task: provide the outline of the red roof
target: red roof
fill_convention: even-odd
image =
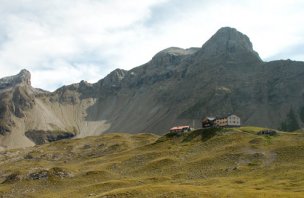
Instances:
[[[170,131],[173,130],[181,130],[186,128],[190,128],[190,126],[178,126],[171,128]]]

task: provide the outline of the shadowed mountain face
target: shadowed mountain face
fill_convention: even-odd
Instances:
[[[228,113],[234,113],[240,116],[243,124],[277,128],[295,123],[302,128],[304,124],[304,63],[288,60],[282,61],[263,62],[254,50],[248,37],[235,29],[227,27],[219,30],[200,48],[181,49],[177,48],[168,48],[158,53],[147,63],[128,71],[116,69],[103,79],[94,84],[83,82],[63,87],[51,93],[41,90],[32,88],[30,84],[30,73],[24,70],[16,76],[0,79],[0,145],[7,147],[20,147],[34,144],[23,134],[29,131],[47,131],[48,133],[62,131],[82,137],[107,132],[147,132],[164,133],[173,125],[186,124],[200,127],[200,118],[206,115],[220,115]]]

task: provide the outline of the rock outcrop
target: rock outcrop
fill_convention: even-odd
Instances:
[[[214,34],[202,47],[201,52],[201,56],[208,59],[213,58],[217,58],[224,59],[232,61],[249,62],[262,62],[262,61],[257,52],[254,51],[252,44],[249,38],[245,35],[233,28],[227,27],[223,27]]]
[[[27,86],[31,86],[31,75],[29,71],[25,69],[24,69],[20,71],[20,73],[14,76],[7,77],[0,79],[0,91],[9,88],[14,87],[21,84]]]
[[[74,137],[76,135],[72,132],[58,131],[47,131],[37,130],[33,130],[31,131],[27,131],[25,132],[25,136],[29,138],[31,140],[37,145],[39,145],[47,143],[65,139],[70,139]]]

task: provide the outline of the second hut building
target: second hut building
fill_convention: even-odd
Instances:
[[[207,117],[202,120],[202,126],[203,128],[218,127],[238,127],[242,124],[241,123],[240,117],[237,116],[233,114],[230,115],[221,117]]]

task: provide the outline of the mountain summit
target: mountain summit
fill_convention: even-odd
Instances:
[[[231,60],[235,59],[239,59],[239,58],[244,56],[251,61],[261,62],[261,60],[257,52],[254,51],[253,48],[252,44],[250,40],[247,36],[233,28],[227,27],[223,27],[216,32],[202,47],[201,51],[202,51],[203,56],[210,58],[211,57],[217,58],[220,56],[228,58]]]
[[[23,84],[26,85],[31,86],[31,75],[29,71],[25,69],[24,69],[20,71],[20,73],[14,76],[5,77],[1,79],[0,80],[0,90],[3,89],[15,86],[19,84]]]
[[[19,74],[17,76],[18,81],[21,83],[25,83],[27,85],[31,86],[31,75],[29,71],[25,69],[21,70]]]
[[[104,78],[93,84],[82,81],[78,83],[62,87],[51,93],[32,88],[30,84],[30,74],[27,70],[23,70],[17,75],[0,79],[0,147],[8,148],[34,145],[34,143],[48,142],[58,138],[75,136],[80,137],[100,134],[106,132],[127,132],[131,133],[146,132],[165,133],[171,127],[177,125],[190,125],[196,128],[201,127],[201,118],[208,115],[213,116],[219,116],[229,113],[233,113],[241,117],[243,125],[252,125],[289,130],[304,127],[304,63],[295,61],[282,61],[263,62],[254,50],[248,37],[240,32],[233,28],[226,27],[219,30],[200,48],[183,49],[174,47],[166,49],[158,53],[147,63],[128,71],[117,69]]]

